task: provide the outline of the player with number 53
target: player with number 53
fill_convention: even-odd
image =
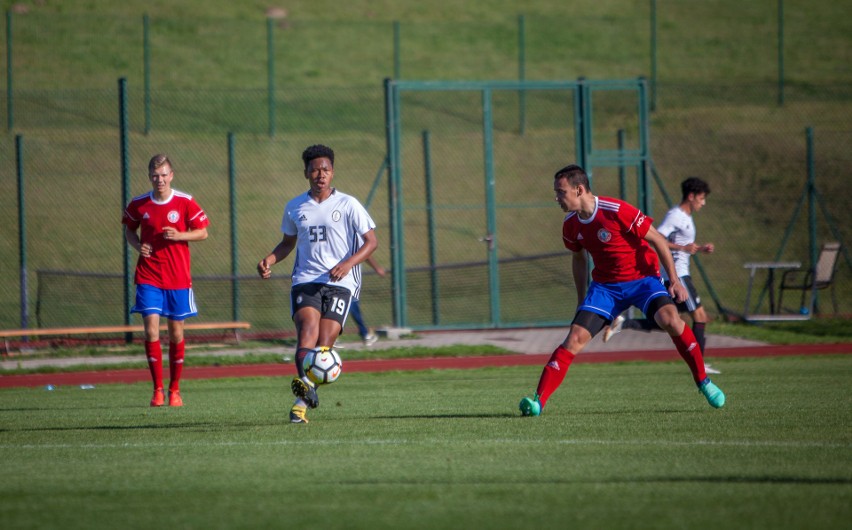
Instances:
[[[358,200],[332,187],[334,176],[334,151],[325,145],[312,145],[303,151],[304,174],[310,186],[310,190],[291,199],[285,207],[281,224],[282,240],[257,266],[259,275],[265,279],[271,278],[271,266],[285,259],[295,248],[296,252],[292,271],[291,314],[296,327],[298,341],[295,359],[298,374],[290,386],[296,398],[290,413],[291,423],[307,423],[306,408],[316,408],[319,403],[315,384],[304,374],[303,361],[308,352],[319,347],[331,348],[341,332],[349,312],[351,302],[359,298],[361,285],[360,264],[368,258],[377,247],[374,221]]]

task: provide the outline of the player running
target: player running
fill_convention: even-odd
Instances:
[[[689,313],[692,320],[692,329],[702,352],[705,352],[705,330],[709,317],[703,306],[691,276],[690,267],[691,256],[697,253],[713,253],[715,248],[712,242],[700,245],[696,243],[696,230],[693,215],[705,206],[707,197],[710,193],[710,187],[706,182],[696,177],[690,177],[681,182],[682,202],[668,211],[657,229],[666,239],[674,261],[676,272],[687,291],[688,295],[685,300],[677,304],[678,312]],[[646,331],[660,329],[652,319],[626,319],[620,314],[604,332],[603,341],[607,342],[623,329],[632,329]],[[705,369],[710,373],[720,373],[706,365]]]
[[[701,349],[692,331],[680,317],[672,299],[682,302],[688,294],[675,272],[674,263],[665,238],[652,226],[652,219],[633,206],[621,200],[592,194],[587,174],[578,165],[568,165],[554,175],[554,190],[557,202],[566,214],[562,231],[564,245],[573,252],[572,268],[579,305],[565,341],[556,348],[543,370],[534,398],[524,397],[518,406],[524,416],[539,416],[550,397],[563,381],[573,359],[598,332],[618,315],[632,305],[637,307],[670,335],[677,350],[689,367],[696,385],[712,407],[719,408],[725,404],[725,394],[706,376]],[[660,262],[672,280],[667,291],[660,278]],[[587,288],[588,253],[593,259],[592,281]]]
[[[312,145],[302,153],[305,177],[310,185],[310,190],[292,199],[285,207],[281,228],[283,239],[257,266],[261,278],[268,279],[271,275],[271,267],[284,259],[295,249],[296,253],[292,275],[291,310],[298,337],[295,359],[298,376],[292,381],[291,388],[297,399],[289,412],[291,423],[307,423],[306,408],[317,408],[319,401],[314,385],[306,376],[302,362],[311,349],[324,346],[331,348],[341,332],[353,300],[359,298],[361,283],[360,264],[370,256],[378,245],[374,230],[376,225],[366,210],[356,199],[333,188],[334,168],[334,151],[323,145]]]
[[[125,239],[139,254],[135,272],[136,298],[131,312],[142,313],[145,332],[145,351],[154,386],[154,393],[150,403],[153,408],[165,405],[162,366],[162,350],[159,339],[160,315],[168,319],[170,381],[169,388],[169,406],[178,407],[183,405],[179,387],[185,353],[184,320],[198,314],[192,289],[189,242],[208,238],[207,228],[209,221],[204,211],[190,195],[170,187],[174,176],[171,162],[166,155],[158,154],[150,159],[148,171],[153,190],[132,199],[124,212],[122,222],[125,226]]]

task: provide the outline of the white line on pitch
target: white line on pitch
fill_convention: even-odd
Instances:
[[[696,440],[692,441],[570,439],[539,441],[524,439],[487,439],[474,441],[466,440],[429,439],[415,440],[398,439],[326,440],[312,439],[307,440],[235,441],[226,441],[218,442],[212,441],[177,443],[148,443],[132,442],[112,444],[49,444],[1,444],[0,449],[4,450],[27,449],[104,449],[127,448],[202,447],[262,446],[282,446],[321,445],[358,446],[451,445],[455,444],[498,445],[523,444],[528,445],[589,445],[683,447],[695,446],[744,447],[761,447],[847,449],[852,448],[852,444],[814,441],[786,441],[734,440],[728,441]]]

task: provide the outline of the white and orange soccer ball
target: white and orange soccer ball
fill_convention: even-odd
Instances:
[[[308,378],[316,384],[329,384],[335,382],[340,376],[342,372],[342,361],[338,353],[333,349],[326,347],[320,347],[312,350],[305,356],[302,365]]]

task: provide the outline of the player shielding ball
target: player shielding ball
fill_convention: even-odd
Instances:
[[[207,229],[210,220],[192,196],[171,187],[174,174],[171,161],[166,155],[158,154],[151,158],[148,168],[152,191],[133,198],[126,208],[122,219],[128,244],[139,253],[135,273],[136,295],[135,304],[130,311],[142,314],[145,331],[145,352],[154,387],[154,393],[150,403],[153,408],[165,405],[162,366],[162,350],[159,338],[160,316],[168,318],[170,384],[169,389],[169,406],[183,406],[179,385],[185,355],[184,319],[198,315],[192,288],[189,242],[205,240],[208,236]]]
[[[361,263],[371,255],[378,244],[374,231],[376,225],[364,207],[352,196],[343,193],[331,186],[334,176],[334,151],[325,145],[313,145],[303,151],[304,173],[311,189],[289,201],[285,207],[281,227],[284,239],[256,266],[261,278],[268,279],[271,275],[271,267],[284,259],[295,249],[296,253],[292,274],[291,301],[291,314],[296,326],[298,340],[295,358],[298,375],[290,384],[296,400],[290,411],[290,422],[295,423],[307,423],[306,408],[316,408],[319,403],[315,385],[306,375],[303,362],[308,352],[317,347],[332,348],[342,330],[353,300],[359,297],[361,286]]]
[[[591,191],[588,176],[580,166],[570,164],[554,174],[554,189],[556,201],[567,214],[563,222],[562,234],[564,245],[573,252],[572,269],[579,305],[566,338],[555,350],[542,372],[535,395],[521,399],[519,407],[523,415],[539,416],[550,397],[563,381],[574,358],[598,332],[631,305],[637,307],[670,335],[677,350],[689,367],[695,384],[712,407],[719,408],[725,404],[725,394],[706,376],[701,349],[692,331],[680,317],[672,299],[682,302],[688,294],[675,272],[674,262],[665,238],[652,226],[652,219],[630,204],[615,198],[594,196]],[[662,283],[659,268],[660,262],[672,280],[667,290]],[[592,281],[587,288],[587,252],[593,259]]]

